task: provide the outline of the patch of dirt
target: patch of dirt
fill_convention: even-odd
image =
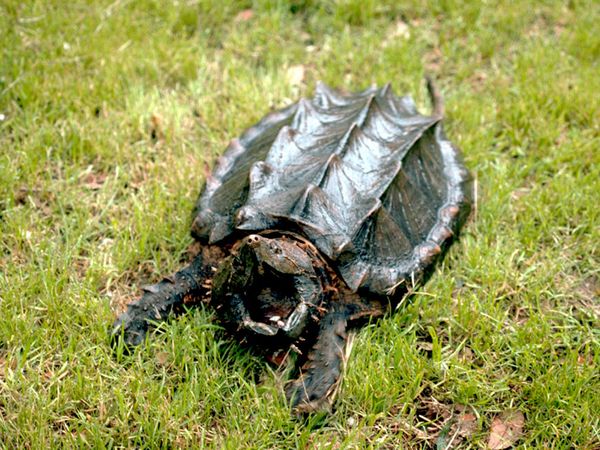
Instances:
[[[155,266],[148,260],[137,265],[135,270],[129,270],[122,273],[115,279],[108,280],[100,292],[110,298],[110,304],[111,308],[116,314],[120,314],[126,310],[127,305],[141,296],[141,291],[140,287],[147,284],[152,284],[152,280],[159,281],[160,277],[155,271]]]
[[[51,206],[54,202],[56,197],[53,192],[36,187],[21,186],[14,193],[14,200],[16,205],[28,205],[40,212],[42,216],[47,217],[52,214],[52,210]]]
[[[199,241],[194,240],[187,248],[183,256],[182,263],[188,263],[201,252],[203,246],[202,245]]]
[[[533,38],[537,38],[547,34],[555,37],[559,37],[566,31],[568,24],[568,8],[564,8],[562,17],[555,20],[543,14],[538,14],[536,18],[525,32],[525,35]]]
[[[85,276],[90,265],[90,259],[86,257],[81,256],[73,258],[72,263],[78,278],[82,280]]]
[[[80,177],[80,181],[84,188],[91,190],[97,190],[101,189],[104,185],[109,174],[103,173],[99,173],[93,172],[93,168],[91,165],[88,171],[87,169]]]
[[[474,91],[479,92],[485,91],[484,90],[488,76],[486,72],[479,70],[481,71],[475,71],[468,79],[469,84],[473,87]]]
[[[582,277],[578,274],[561,273],[556,276],[554,281],[557,288],[566,294],[562,307],[570,307],[576,310],[577,313],[583,316],[591,317],[595,320],[600,320],[600,280],[596,274],[592,274],[587,276]]]
[[[375,426],[379,429],[394,434],[402,434],[407,443],[419,443],[420,448],[439,448],[446,449],[455,448],[468,442],[479,430],[479,420],[475,411],[468,406],[443,403],[432,397],[421,397],[418,401],[415,422],[412,423],[401,417],[388,417],[379,421]],[[395,415],[399,411],[391,411],[390,415]]]
[[[583,280],[581,284],[576,288],[576,292],[583,300],[592,302],[596,308],[596,312],[600,314],[600,305],[597,301],[600,297],[600,281],[597,276],[593,275]]]

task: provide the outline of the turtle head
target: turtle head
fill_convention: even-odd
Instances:
[[[257,234],[252,234],[241,240],[230,256],[221,263],[214,278],[211,302],[227,328],[234,332],[240,332],[245,335],[272,336],[295,339],[304,331],[312,312],[322,302],[323,292],[321,280],[317,275],[314,265],[318,263],[301,242],[286,235],[272,238]]]

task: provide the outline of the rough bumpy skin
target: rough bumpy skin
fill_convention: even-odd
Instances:
[[[213,306],[227,329],[245,341],[260,341],[261,345],[272,349],[291,348],[302,354],[299,378],[288,385],[287,394],[299,412],[324,408],[339,382],[348,327],[363,318],[383,314],[414,285],[423,280],[467,218],[471,205],[471,178],[462,163],[458,150],[447,140],[442,129],[442,102],[432,83],[428,83],[434,106],[432,116],[420,115],[410,97],[397,97],[388,85],[346,96],[319,83],[314,97],[270,114],[232,142],[208,177],[195,210],[191,233],[203,244],[203,251],[189,267],[151,288],[116,321],[115,331],[122,329],[127,343],[139,344],[151,320],[161,320],[180,311],[183,303],[193,304],[203,300]]]

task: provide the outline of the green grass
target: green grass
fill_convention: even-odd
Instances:
[[[335,448],[410,448],[440,442],[435,428],[450,426],[446,417],[463,404],[477,417],[477,429],[462,441],[463,448],[484,446],[494,415],[512,408],[525,413],[524,435],[518,443],[529,448],[600,448],[600,264],[599,9],[597,1],[502,2],[496,5],[448,0],[442,2],[349,0],[231,1],[10,1],[0,4],[0,325],[0,448],[94,447]],[[177,269],[186,258],[191,209],[202,182],[203,166],[214,161],[229,141],[271,109],[311,93],[318,78],[349,91],[392,80],[397,93],[411,93],[424,109],[428,108],[423,76],[427,71],[437,78],[447,104],[447,134],[463,149],[466,161],[478,180],[478,208],[473,221],[429,282],[402,310],[359,331],[335,412],[302,421],[290,417],[282,392],[285,376],[220,336],[209,311],[198,311],[173,323],[132,356],[114,355],[108,345],[108,329],[116,311],[139,294],[139,286]],[[291,86],[288,67],[304,65],[305,82]],[[255,12],[249,21],[234,20],[247,7]]]

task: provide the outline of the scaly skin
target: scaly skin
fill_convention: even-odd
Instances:
[[[427,80],[433,111],[428,117],[419,113],[410,97],[397,97],[388,85],[346,95],[319,84],[313,99],[302,99],[287,108],[272,112],[233,141],[210,173],[196,207],[191,233],[206,245],[201,255],[183,270],[151,287],[115,323],[114,335],[123,334],[126,344],[139,345],[153,321],[161,321],[205,300],[214,307],[225,328],[241,341],[255,342],[268,349],[298,348],[304,361],[298,379],[291,382],[285,391],[296,411],[308,412],[325,407],[335,392],[341,376],[348,324],[379,315],[430,276],[434,265],[460,231],[472,207],[472,181],[459,152],[445,136],[442,124],[444,104],[432,80]]]
[[[143,287],[144,293],[140,299],[129,304],[126,311],[119,316],[113,325],[112,334],[114,339],[122,334],[126,345],[130,347],[136,346],[142,343],[151,327],[153,322],[160,322],[184,312],[186,307],[191,307],[196,305],[210,293],[210,284],[206,282],[213,276],[213,268],[223,253],[221,249],[208,246],[194,258],[191,264],[171,276],[165,278],[157,284]]]
[[[142,297],[128,306],[127,310],[114,322],[113,337],[123,336],[126,346],[131,347],[141,344],[152,324],[182,313],[186,306],[199,305],[203,297],[210,297],[209,303],[215,308],[219,317],[228,330],[242,339],[260,338],[275,349],[293,344],[306,352],[299,378],[291,382],[286,389],[287,396],[296,412],[308,412],[324,408],[329,404],[341,377],[344,349],[347,338],[346,325],[350,309],[339,301],[336,290],[331,288],[331,281],[326,275],[323,259],[314,257],[318,252],[305,240],[297,236],[283,234],[273,238],[250,234],[236,245],[229,256],[223,259],[215,272],[216,258],[208,251],[203,251],[186,267],[172,276],[146,288]],[[316,338],[309,335],[312,330],[318,321],[318,334]]]

